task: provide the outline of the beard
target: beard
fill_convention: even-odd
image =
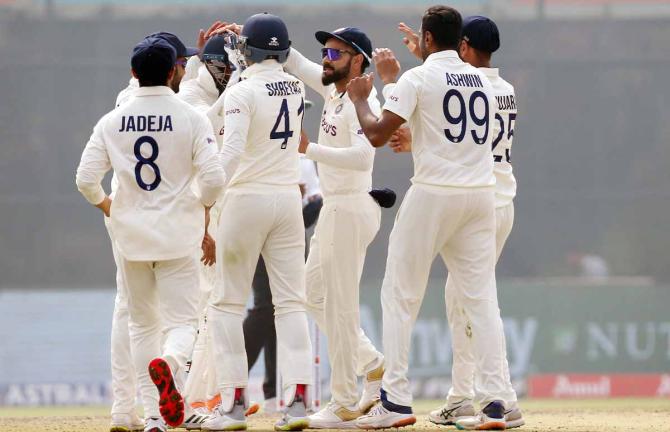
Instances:
[[[329,85],[336,82],[346,78],[349,73],[351,60],[346,65],[338,69],[335,69],[330,66],[323,66],[322,83],[324,85]],[[326,75],[326,71],[330,71],[330,74]]]

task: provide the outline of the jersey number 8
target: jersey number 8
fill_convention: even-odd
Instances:
[[[467,106],[462,94],[457,89],[451,89],[445,95],[443,101],[443,110],[446,120],[453,126],[460,125],[458,129],[459,133],[455,135],[450,128],[444,130],[445,136],[450,142],[459,143],[464,140],[468,127],[468,112],[469,118],[475,126],[470,131],[472,138],[476,144],[480,145],[485,144],[489,133],[489,104],[486,95],[480,91],[473,92],[469,99]],[[483,116],[478,116],[475,108],[478,98],[483,102],[484,110]],[[455,98],[458,107],[456,115],[453,115],[450,109],[451,98]]]
[[[135,141],[134,150],[135,156],[139,162],[135,166],[135,176],[137,183],[141,189],[148,191],[152,191],[157,188],[161,181],[161,176],[159,167],[155,163],[159,153],[159,148],[155,139],[150,136],[142,136]],[[154,171],[155,177],[153,182],[149,184],[145,183],[142,178],[141,171],[144,165],[149,166]],[[143,143],[148,143],[151,147],[151,153],[149,157],[144,157],[141,152],[141,148]]]

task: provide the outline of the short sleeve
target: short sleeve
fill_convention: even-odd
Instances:
[[[419,75],[415,68],[402,75],[397,83],[389,93],[385,103],[383,109],[394,113],[401,117],[408,122],[416,108],[418,100],[418,89],[420,84]]]

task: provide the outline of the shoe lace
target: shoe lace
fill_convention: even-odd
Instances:
[[[368,415],[370,416],[381,415],[385,414],[387,410],[384,408],[382,403],[378,402],[369,412]]]

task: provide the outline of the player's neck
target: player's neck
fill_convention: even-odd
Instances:
[[[346,92],[346,89],[347,85],[351,79],[351,77],[346,77],[334,83],[337,91],[339,92],[337,93],[342,93]]]

